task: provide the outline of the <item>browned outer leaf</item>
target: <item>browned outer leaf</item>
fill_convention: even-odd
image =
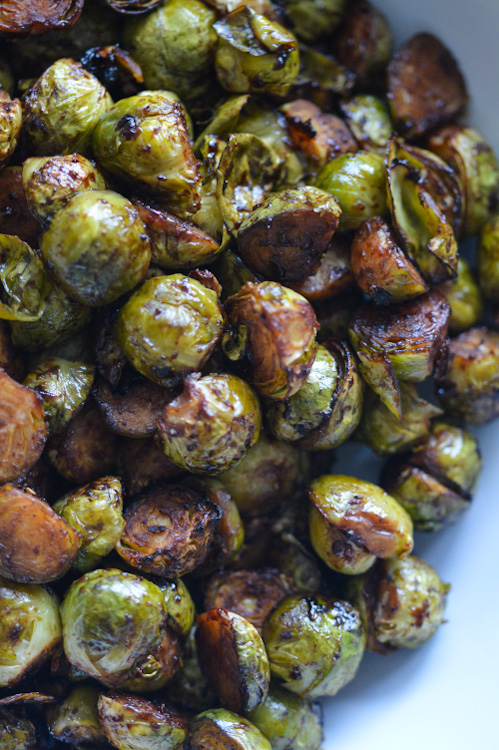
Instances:
[[[331,159],[340,154],[358,150],[358,146],[348,127],[344,121],[337,116],[325,113],[312,102],[304,99],[297,99],[282,107],[286,118],[288,130],[294,146],[312,160],[318,170]]]
[[[83,8],[84,0],[3,0],[0,4],[0,33],[10,37],[16,37],[41,34],[52,29],[63,28],[70,26],[76,22]]]

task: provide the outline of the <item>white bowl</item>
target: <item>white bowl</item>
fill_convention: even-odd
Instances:
[[[499,423],[493,422],[474,431],[480,441],[484,466],[471,508],[456,524],[436,534],[417,535],[415,552],[433,565],[444,580],[452,584],[446,614],[447,622],[429,642],[415,651],[399,651],[387,656],[367,654],[355,679],[335,697],[325,701],[325,750],[471,750],[475,748],[499,749],[499,650],[497,646],[499,625],[499,578],[496,571],[499,561]],[[391,22],[397,45],[419,31],[429,31],[439,36],[455,55],[467,80],[471,101],[466,120],[481,131],[499,155],[499,1],[492,0],[372,0]],[[377,481],[379,462],[366,452],[358,456],[358,446],[354,444],[339,450],[338,471]]]

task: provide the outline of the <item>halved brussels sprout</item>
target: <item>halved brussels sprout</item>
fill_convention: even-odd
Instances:
[[[180,578],[176,578],[169,581],[163,580],[158,580],[157,584],[161,589],[163,593],[168,621],[171,628],[178,631],[182,635],[187,637],[194,623],[196,613],[194,603],[186,586]]]
[[[263,636],[268,655],[272,675],[283,683],[286,689],[302,697],[313,698],[327,695],[332,696],[354,678],[364,652],[365,638],[360,615],[348,602],[317,596],[290,596],[277,605],[264,623]]]
[[[439,290],[445,297],[451,306],[451,315],[449,323],[449,329],[452,334],[458,334],[478,324],[483,316],[484,306],[480,288],[474,274],[467,261],[459,256],[457,266],[457,277],[452,281],[446,282],[439,286]]]
[[[122,511],[122,489],[120,480],[116,477],[108,476],[86,485],[75,492],[69,493],[54,504],[53,509],[71,526],[76,530],[81,539],[81,545],[72,566],[78,571],[85,572],[95,567],[100,561],[104,557],[112,551],[119,540],[125,524]]]
[[[45,309],[50,288],[50,282],[44,270],[39,255],[17,236],[0,234],[0,319],[10,320],[14,322],[37,322],[41,317]]]
[[[392,33],[388,22],[384,15],[368,0],[351,0],[347,3],[343,22],[338,29],[332,41],[332,50],[340,63],[355,74],[358,83],[376,82],[382,75],[390,59],[392,51]]]
[[[35,750],[37,740],[34,725],[29,719],[15,711],[7,709],[2,706],[0,709],[0,734],[2,745],[2,750]]]
[[[269,664],[264,644],[256,628],[245,618],[233,612],[222,609],[214,609],[200,615],[197,620],[196,639],[201,667],[212,689],[223,706],[236,712],[245,713],[252,710],[263,701],[269,690],[270,676]]]
[[[349,244],[341,237],[335,234],[320,261],[319,267],[315,273],[298,281],[288,283],[289,287],[300,294],[313,303],[329,302],[329,300],[354,286],[354,280],[351,265]]]
[[[341,110],[354,136],[362,149],[375,152],[384,155],[386,148],[386,144],[393,131],[393,125],[388,107],[382,98],[369,94],[358,94],[340,103]]]
[[[496,214],[483,226],[481,231],[478,252],[478,274],[481,291],[486,299],[493,304],[497,305],[499,300],[499,214]]]
[[[228,747],[232,750],[272,750],[269,742],[256,726],[247,720],[225,709],[210,709],[198,715],[194,718],[191,725],[190,742],[191,750],[205,750],[209,748],[213,750],[224,750]]]
[[[225,487],[217,478],[207,477],[200,478],[190,477],[186,480],[188,486],[207,493],[210,500],[216,504],[222,514],[216,524],[214,536],[208,556],[200,570],[201,576],[231,563],[237,555],[243,544],[245,531],[237,505]]]
[[[54,595],[41,586],[15,583],[0,577],[0,687],[12,687],[33,672],[55,652],[60,645],[62,633],[58,599]],[[17,750],[18,746],[12,745],[12,750]],[[0,735],[3,739],[0,723]]]
[[[15,150],[20,137],[22,121],[22,109],[20,99],[11,100],[9,95],[0,86],[0,168],[6,163]]]
[[[323,739],[321,706],[318,702],[305,700],[280,687],[272,686],[269,693],[261,704],[249,713],[249,718],[262,732],[270,742],[273,750],[319,750]]]
[[[31,247],[38,247],[41,230],[39,222],[30,214],[22,182],[22,167],[6,167],[0,173],[0,233],[17,236]]]
[[[30,3],[19,3],[15,0],[4,0],[0,9],[0,33],[7,36],[18,37],[42,34],[52,29],[61,29],[73,25],[80,16],[83,6],[84,0],[42,0],[34,6]]]
[[[147,439],[133,438],[121,440],[119,444],[118,467],[125,488],[130,497],[141,493],[152,485],[163,482],[174,480],[183,474],[182,470],[175,466],[165,455],[152,437]]]
[[[245,5],[213,24],[218,36],[215,60],[215,71],[222,86],[231,93],[261,92],[276,96],[284,96],[297,76],[299,68],[299,57],[297,40],[290,31],[279,24],[258,13]]]
[[[223,153],[227,145],[224,141],[213,136],[207,136],[199,147],[200,156],[199,169],[201,177],[200,192],[200,205],[198,209],[192,216],[193,223],[221,243],[221,247],[225,248],[230,236],[225,226],[217,198],[217,189],[218,183],[217,170]]]
[[[258,399],[252,388],[242,378],[229,374],[215,374],[203,376],[193,374],[187,378],[182,394],[169,403],[158,418],[158,441],[167,457],[177,465],[193,473],[208,474],[218,474],[236,465],[259,438],[261,423],[261,412]]]
[[[106,739],[102,729],[97,708],[98,692],[95,687],[88,685],[77,685],[71,689],[70,693],[59,705],[49,708],[46,713],[47,722],[51,735],[58,741],[78,747],[88,745],[95,748],[105,747]]]
[[[23,108],[23,121],[26,138],[31,152],[37,155],[70,154],[76,152],[84,155],[89,151],[93,132],[101,116],[112,107],[112,100],[108,93],[98,80],[84,69],[80,63],[68,58],[62,58],[51,65],[28,91],[24,99]]]

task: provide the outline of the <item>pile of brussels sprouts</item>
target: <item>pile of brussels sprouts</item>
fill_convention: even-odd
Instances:
[[[434,36],[421,32],[394,52],[388,20],[367,0],[249,0],[85,0],[5,1],[0,6],[0,750],[67,747],[130,750],[318,750],[322,740],[320,696],[333,696],[354,678],[366,648],[380,652],[420,646],[438,631],[449,587],[427,563],[413,555],[413,529],[436,531],[468,509],[481,462],[476,439],[463,427],[499,416],[499,261],[499,164],[482,134],[458,121],[467,104],[466,84],[450,51]],[[360,441],[388,460],[377,485],[348,476],[348,466],[335,464],[335,448],[349,439]],[[476,271],[458,251],[458,244],[477,236]],[[415,385],[433,376],[439,406],[424,400]]]

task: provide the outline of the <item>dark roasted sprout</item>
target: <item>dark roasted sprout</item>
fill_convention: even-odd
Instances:
[[[456,521],[469,508],[482,464],[478,443],[462,424],[481,424],[499,415],[499,290],[499,163],[485,137],[458,120],[468,101],[466,83],[450,50],[431,33],[418,33],[394,52],[389,21],[367,0],[91,0],[0,0],[0,418],[0,750],[46,750],[65,747],[102,750],[319,750],[322,740],[321,696],[333,696],[355,677],[366,647],[382,653],[422,645],[442,624],[448,587],[425,561],[413,556],[413,530],[433,532]],[[377,484],[350,476],[353,447],[335,449],[353,437],[387,460]],[[430,403],[418,383],[432,377],[440,406]]]

